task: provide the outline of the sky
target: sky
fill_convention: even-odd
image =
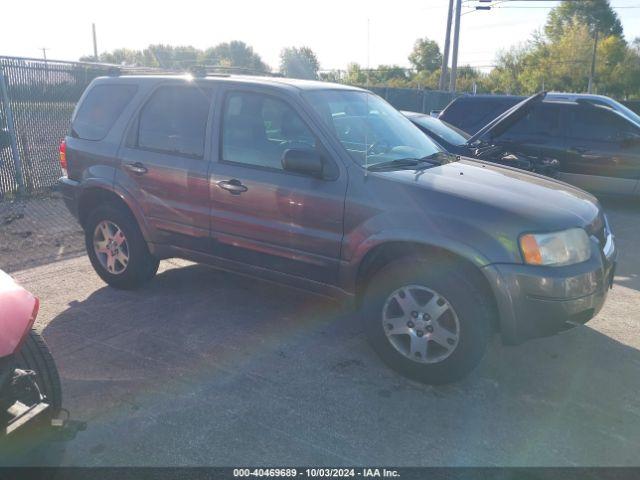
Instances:
[[[14,1],[6,0],[2,8],[3,23],[0,32],[0,55],[42,57],[44,46],[49,59],[76,60],[81,56],[92,54],[91,22],[96,24],[99,53],[119,48],[142,49],[149,44],[158,43],[206,48],[225,41],[241,40],[252,46],[271,67],[278,70],[280,49],[289,46],[308,46],[316,52],[322,69],[344,69],[350,61],[360,63],[363,67],[390,64],[409,66],[407,58],[417,37],[427,37],[437,41],[443,47],[448,0],[222,0],[182,0],[178,2],[138,0],[81,1],[71,0],[39,1],[28,0]],[[461,21],[459,65],[468,64],[488,70],[501,50],[528,40],[533,32],[543,26],[550,8],[558,3],[549,1],[506,1],[488,11],[472,11],[472,6],[478,4],[476,0],[463,0],[463,14]],[[640,36],[640,0],[609,0],[621,19],[627,40]]]

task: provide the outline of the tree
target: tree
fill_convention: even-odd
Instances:
[[[281,60],[280,65],[280,72],[284,75],[288,77],[304,79],[318,79],[319,62],[314,52],[308,47],[290,47],[282,49],[280,56]]]
[[[200,56],[200,62],[212,65],[228,67],[236,67],[253,73],[270,72],[269,66],[264,63],[259,55],[254,52],[253,48],[240,41],[233,41],[223,43],[208,49]]]
[[[561,4],[552,10],[549,14],[545,28],[546,35],[552,40],[558,40],[563,34],[567,28],[577,23],[587,25],[592,35],[597,31],[599,35],[603,37],[613,35],[622,37],[623,28],[617,15],[610,5],[608,0],[584,0],[578,1],[568,0],[564,0]]]
[[[345,81],[345,83],[353,85],[365,85],[367,82],[367,74],[361,67],[358,63],[350,63],[347,67],[347,71]]]
[[[408,58],[410,62],[417,71],[425,71],[432,72],[440,68],[442,61],[442,56],[438,44],[434,41],[427,38],[417,39],[412,52]]]
[[[143,64],[142,56],[140,51],[123,48],[121,49],[117,49],[112,52],[105,52],[100,54],[98,60],[99,62],[115,64],[121,65],[138,66]],[[96,61],[92,55],[90,56],[84,56],[80,58],[80,61],[92,62]]]

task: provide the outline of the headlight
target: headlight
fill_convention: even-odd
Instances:
[[[588,260],[591,255],[591,250],[589,238],[585,230],[581,228],[575,228],[558,232],[539,234],[525,234],[520,237],[520,246],[525,263],[533,265],[560,266],[575,264]]]

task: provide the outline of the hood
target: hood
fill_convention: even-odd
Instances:
[[[547,92],[540,92],[529,97],[507,110],[483,127],[467,141],[467,145],[471,145],[478,140],[486,140],[498,137],[528,113],[534,105],[543,101]]]
[[[595,197],[579,189],[554,179],[512,168],[463,157],[460,161],[446,164],[420,171],[406,170],[378,173],[392,180],[424,189],[429,198],[425,202],[426,208],[433,206],[435,214],[443,215],[451,219],[458,218],[485,227],[492,225],[512,232],[514,236],[525,231],[555,231],[575,227],[589,228],[599,218],[600,208]]]

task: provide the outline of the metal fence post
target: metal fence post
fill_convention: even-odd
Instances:
[[[17,139],[13,114],[9,99],[7,86],[5,81],[4,68],[0,66],[0,100],[3,103],[7,121],[7,127],[11,141],[11,149],[15,170],[15,179],[18,186],[18,192],[21,196],[25,194],[25,186],[23,174],[22,165],[17,143]]]

